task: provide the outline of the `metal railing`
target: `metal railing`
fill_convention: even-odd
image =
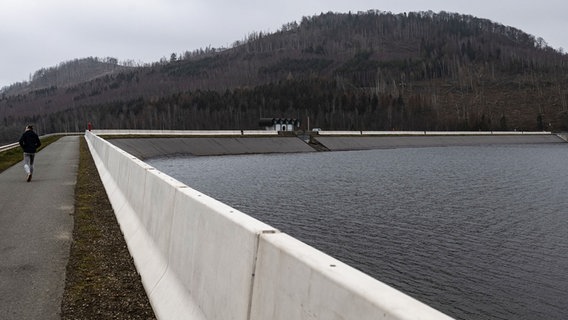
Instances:
[[[14,148],[19,146],[19,143],[13,143],[8,145],[2,146],[0,146],[0,152],[6,151]]]

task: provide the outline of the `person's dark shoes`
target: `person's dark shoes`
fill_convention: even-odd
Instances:
[[[32,178],[32,174],[28,174],[27,179],[27,180],[25,181],[30,182]]]

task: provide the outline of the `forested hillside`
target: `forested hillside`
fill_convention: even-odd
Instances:
[[[5,95],[20,95],[28,93],[31,91],[41,91],[52,90],[58,87],[68,87],[79,83],[86,82],[99,77],[109,74],[118,73],[127,69],[127,67],[119,65],[117,59],[108,57],[103,59],[92,57],[77,59],[68,62],[64,62],[55,67],[43,68],[37,71],[31,76],[28,82],[17,83],[2,89],[1,93]]]
[[[515,28],[501,25],[488,20],[459,14],[426,12],[401,14],[371,11],[357,14],[326,13],[285,25],[276,33],[251,33],[246,40],[235,42],[232,48],[199,50],[194,52],[172,53],[171,57],[147,66],[126,68],[116,68],[103,72],[97,71],[85,82],[47,80],[49,72],[40,72],[32,89],[15,94],[3,92],[0,103],[3,128],[0,138],[10,140],[28,122],[34,122],[42,133],[61,131],[82,131],[88,121],[98,128],[147,129],[257,129],[259,117],[291,117],[310,120],[311,126],[337,130],[568,130],[568,56],[547,46],[546,42]]]

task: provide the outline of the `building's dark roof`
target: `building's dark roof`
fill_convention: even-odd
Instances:
[[[296,127],[300,127],[300,122],[298,119],[290,118],[261,118],[259,122],[259,126],[265,127],[267,126],[271,126],[277,124],[292,124]]]

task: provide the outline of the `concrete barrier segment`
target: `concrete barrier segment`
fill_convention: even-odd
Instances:
[[[259,234],[269,231],[277,232],[274,228],[199,192],[190,188],[178,189],[175,201],[175,211],[172,232],[172,239],[169,256],[169,266],[168,273],[173,272],[209,319],[227,319],[244,320],[248,318]]]
[[[157,245],[145,228],[140,223],[140,227],[131,235],[125,238],[130,253],[133,258],[136,268],[141,277],[142,283],[149,297],[151,299],[151,293],[156,287],[166,272],[167,268],[167,258]],[[149,299],[153,307],[157,303]],[[133,223],[133,220],[128,221]]]
[[[244,130],[242,134],[246,136],[277,136],[278,134],[278,132],[276,131],[264,130]]]
[[[395,135],[417,135],[417,136],[426,134],[426,131],[362,131],[361,135],[382,135],[386,136]]]
[[[347,319],[370,320],[382,319],[403,320],[417,319],[428,320],[452,319],[446,315],[359,271],[283,233],[261,235],[260,239],[250,320],[324,319]]]
[[[96,135],[152,135],[175,136],[177,135],[182,136],[235,136],[242,135],[241,130],[119,130],[97,129],[90,132]]]
[[[123,235],[128,240],[141,226],[138,215],[138,211],[142,206],[139,202],[131,200],[134,198],[142,199],[144,195],[144,185],[146,174],[146,169],[137,165],[128,157],[114,149],[110,149],[115,154],[113,163],[114,165],[114,172],[110,172],[111,178],[109,182],[110,188],[106,191],[109,195],[109,199],[112,205]],[[115,184],[116,188],[112,189]]]
[[[146,189],[147,177],[149,173],[156,170],[156,169],[144,163],[136,162],[132,158],[123,157],[122,159],[125,163],[124,171],[118,176],[125,180],[118,184],[125,194],[128,202],[133,209],[134,212],[140,217],[144,209],[144,200],[146,196]]]
[[[348,136],[361,135],[361,131],[318,131],[318,134],[321,135],[335,135]]]
[[[100,148],[103,152],[103,156],[101,158],[109,174],[109,177],[114,180],[118,187],[122,187],[128,183],[128,181],[124,181],[124,177],[121,177],[121,173],[124,176],[127,163],[118,150],[118,149],[112,146],[105,145],[101,145]]]
[[[186,187],[184,184],[156,170],[147,171],[144,196],[143,198],[137,200],[143,203],[142,211],[139,211],[141,220],[150,237],[154,240],[161,252],[168,253],[170,242],[172,223],[174,212],[174,202],[177,189]]]
[[[132,257],[137,270],[140,274],[143,286],[147,292],[151,292],[156,286],[165,273],[167,266],[167,260],[166,258],[150,235],[142,221],[138,211],[134,207],[130,197],[134,194],[143,194],[144,184],[140,184],[142,192],[125,192],[131,194],[128,196],[123,196],[123,191],[118,188],[109,199],[112,203],[116,203],[125,200],[119,208],[114,210],[117,220],[125,239],[129,251]],[[141,174],[139,175],[144,178],[147,175]],[[139,198],[138,202],[142,202]]]
[[[167,196],[156,204],[146,201],[146,199],[155,199],[152,195],[153,189],[165,189],[160,179],[156,178],[155,169],[125,153],[121,151],[118,155],[124,163],[119,174],[119,179],[123,179],[124,183],[119,183],[119,189],[125,191],[126,204],[116,214],[130,252],[134,260],[137,269],[141,276],[143,284],[147,292],[152,292],[167,270],[167,252],[161,251],[160,242],[169,241],[169,231],[171,220],[163,216],[168,214],[167,206],[162,210],[156,210],[157,206],[165,204],[168,200]],[[163,226],[162,234],[155,231]],[[173,202],[173,195],[169,200]],[[166,238],[161,241],[160,236]],[[161,246],[168,248],[167,244]]]
[[[205,315],[200,306],[194,299],[194,294],[186,288],[174,272],[168,271],[160,281],[156,287],[151,291],[151,304],[157,319],[178,320],[205,320],[214,319]],[[231,319],[239,319],[235,317]]]
[[[423,135],[446,136],[476,136],[499,135],[550,135],[552,132],[544,131],[318,131],[318,135],[337,136],[356,136],[360,135],[385,136],[418,136]]]

